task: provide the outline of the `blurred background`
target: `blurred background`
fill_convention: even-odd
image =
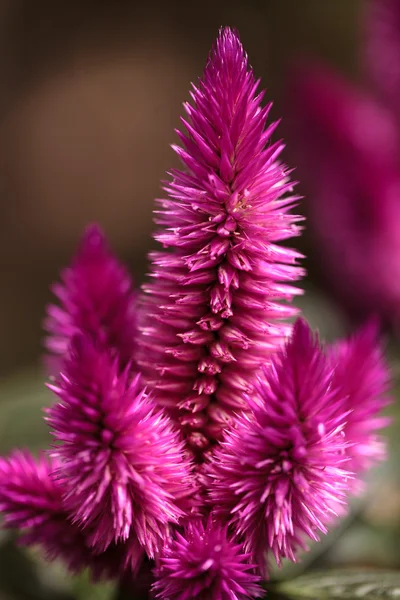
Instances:
[[[202,72],[208,52],[221,24],[237,27],[254,68],[274,105],[272,116],[283,120],[278,133],[287,143],[284,158],[290,166],[296,165],[302,143],[296,124],[297,95],[287,91],[292,66],[308,57],[334,70],[356,88],[363,79],[360,57],[362,18],[365,2],[358,0],[206,0],[200,2],[113,0],[0,0],[0,452],[20,444],[36,449],[47,444],[47,431],[41,420],[41,406],[47,402],[40,364],[43,313],[49,299],[49,284],[57,279],[60,268],[68,263],[86,224],[95,220],[102,225],[115,251],[128,263],[139,285],[146,274],[146,255],[151,246],[153,199],[158,196],[165,171],[178,163],[170,147],[191,84]],[[352,565],[399,567],[400,490],[397,458],[400,454],[393,444],[393,460],[372,476],[369,496],[354,503],[353,515],[299,566],[285,568],[283,573],[298,574],[307,566]],[[113,597],[109,586],[91,587],[85,577],[71,581],[56,567],[38,567],[37,556],[18,550],[9,535],[0,534],[0,600]],[[324,276],[320,244],[311,227],[295,242],[307,255],[306,297],[300,301],[307,317],[329,338],[341,336],[357,320]],[[293,174],[300,180],[298,192],[306,197],[316,193],[308,184],[307,165]],[[395,357],[397,344],[390,342],[389,349]],[[308,213],[307,201],[300,205],[300,212]]]

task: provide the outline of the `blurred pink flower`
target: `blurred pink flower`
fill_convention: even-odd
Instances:
[[[294,71],[289,88],[294,132],[297,139],[299,176],[308,186],[305,203],[308,210],[309,224],[318,245],[317,256],[323,269],[322,276],[332,292],[355,320],[362,320],[371,313],[379,313],[385,323],[400,327],[400,61],[400,3],[396,0],[371,0],[367,5],[364,56],[372,91],[357,89],[326,67],[305,64]]]

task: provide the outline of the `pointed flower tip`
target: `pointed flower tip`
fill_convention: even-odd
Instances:
[[[229,26],[224,26],[220,28],[218,38],[218,42],[226,46],[232,47],[236,45],[242,47],[238,31],[236,29]]]
[[[308,337],[313,334],[312,333],[311,329],[308,323],[304,317],[299,317],[295,322],[293,329],[293,337],[297,335],[302,336],[306,335],[306,333]]]
[[[306,351],[319,347],[318,336],[318,332],[313,332],[308,322],[302,317],[300,317],[295,321],[292,332],[291,340],[288,345],[288,349],[290,347],[297,352]]]
[[[247,58],[237,30],[228,26],[220,27],[219,33],[211,54],[211,60],[213,56],[218,59],[226,59],[229,57],[241,62]]]
[[[107,247],[106,237],[100,225],[96,223],[92,223],[87,226],[82,236],[78,254],[83,253],[90,251],[97,251],[106,247]]]

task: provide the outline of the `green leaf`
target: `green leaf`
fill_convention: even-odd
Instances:
[[[111,600],[115,595],[116,582],[104,582],[96,584],[92,583],[88,570],[78,576],[73,578],[72,587],[72,592],[77,599],[88,600]]]
[[[284,597],[290,600],[355,600],[359,599],[370,600],[383,600],[391,598],[400,598],[400,572],[395,571],[365,570],[334,570],[330,571],[314,572],[290,581],[278,584],[274,589]]]
[[[43,408],[51,403],[52,399],[51,393],[45,388],[45,375],[38,370],[19,373],[13,376],[0,381],[0,454],[4,454],[17,447],[26,447],[34,451],[47,447],[50,440],[47,426],[43,418]]]

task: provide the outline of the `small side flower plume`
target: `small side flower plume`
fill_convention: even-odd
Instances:
[[[78,572],[85,568],[90,568],[94,580],[102,578],[115,578],[126,572],[133,577],[144,560],[144,553],[139,544],[133,540],[125,544],[112,544],[105,553],[96,555],[89,546],[87,539],[79,527],[70,522],[62,500],[63,490],[51,475],[58,464],[42,456],[37,461],[27,452],[17,451],[6,459],[0,459],[0,510],[3,514],[5,527],[22,530],[23,534],[19,542],[28,546],[37,546],[43,549],[48,560],[61,559],[72,572]]]
[[[190,465],[183,457],[183,445],[168,418],[157,410],[142,388],[138,375],[131,379],[127,369],[120,374],[118,360],[84,336],[77,336],[71,343],[70,356],[65,364],[65,370],[57,384],[48,386],[61,398],[48,412],[48,421],[59,444],[54,453],[61,463],[57,473],[60,481],[68,490],[65,503],[74,521],[84,528],[92,529],[91,543],[97,551],[104,551],[113,542],[125,541],[135,534],[150,557],[154,557],[157,547],[168,535],[170,523],[177,523],[184,514],[184,509],[190,510]]]
[[[189,445],[200,461],[238,411],[247,409],[242,392],[250,391],[257,369],[264,364],[290,331],[290,326],[281,322],[298,311],[288,304],[299,291],[292,284],[303,275],[297,264],[299,253],[276,244],[299,234],[298,217],[289,213],[296,202],[287,170],[277,159],[284,145],[270,142],[277,123],[266,125],[271,104],[262,107],[263,92],[257,92],[258,85],[237,34],[227,27],[221,31],[209,58],[203,77],[191,93],[194,104],[184,103],[188,120],[181,119],[187,133],[176,131],[184,147],[173,146],[187,170],[171,170],[172,180],[164,185],[169,199],[159,200],[155,219],[160,228],[155,237],[169,252],[152,252],[152,282],[144,286],[141,311],[139,363],[159,404],[168,408],[181,427]]]
[[[380,415],[382,409],[392,401],[389,395],[390,379],[390,371],[385,359],[382,347],[378,339],[378,327],[376,321],[371,321],[348,340],[340,341],[331,348],[330,352],[332,364],[334,371],[333,384],[337,389],[338,396],[343,398],[343,410],[348,412],[345,434],[349,444],[346,452],[351,459],[348,466],[350,470],[358,474],[386,456],[386,447],[385,442],[378,432],[390,423],[390,418]]]
[[[45,341],[45,345],[51,354],[47,359],[50,372],[55,373],[60,371],[62,360],[66,355],[70,341],[75,334],[81,332],[91,334],[103,348],[115,350],[119,356],[121,370],[131,361],[136,343],[136,323],[135,304],[136,298],[130,276],[125,268],[110,251],[103,233],[97,225],[90,225],[84,234],[78,251],[71,265],[61,273],[61,283],[53,283],[52,290],[61,305],[49,305],[44,326],[49,334]]]
[[[326,533],[328,524],[344,510],[345,495],[349,488],[345,439],[343,431],[347,415],[340,412],[331,389],[332,369],[318,342],[314,340],[308,325],[300,319],[295,326],[292,337],[284,349],[273,358],[272,363],[260,379],[257,388],[259,397],[254,404],[254,417],[243,416],[215,453],[215,459],[209,466],[214,482],[210,494],[218,516],[231,524],[244,542],[245,551],[250,552],[261,569],[265,572],[267,556],[271,551],[279,565],[283,557],[295,560],[298,548],[305,548],[304,538],[318,539],[318,531]]]
[[[153,587],[157,599],[164,600],[243,600],[261,597],[263,593],[259,583],[261,578],[254,572],[256,566],[249,564],[249,556],[244,553],[242,547],[228,537],[227,528],[215,523],[209,518],[205,525],[200,521],[194,521],[189,523],[182,534],[176,533],[174,538],[163,550],[159,558],[155,572],[156,582]]]

